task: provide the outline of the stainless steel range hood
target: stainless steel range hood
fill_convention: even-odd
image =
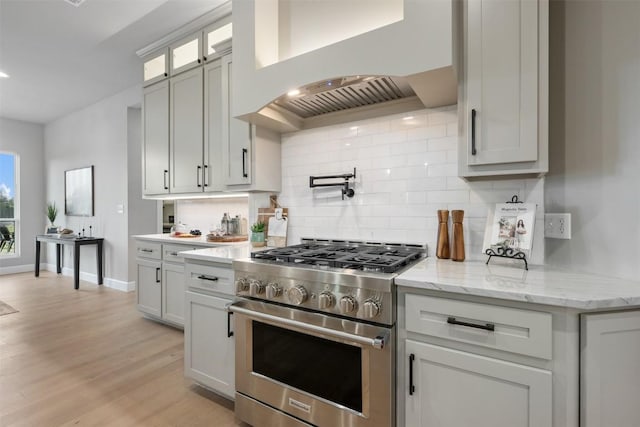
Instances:
[[[282,132],[288,132],[336,124],[433,107],[455,104],[457,100],[457,84],[453,67],[446,67],[405,77],[399,76],[352,76],[332,78],[305,85],[280,96],[259,111],[246,118],[255,124],[268,127]]]

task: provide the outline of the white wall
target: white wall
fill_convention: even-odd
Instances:
[[[487,213],[490,206],[510,200],[513,195],[518,195],[520,199],[538,205],[538,213],[534,235],[533,263],[541,263],[544,255],[543,222],[543,179],[504,180],[467,182],[457,177],[457,118],[455,106],[421,110],[408,114],[398,115],[287,134],[282,137],[283,190],[279,198],[280,205],[290,208],[289,244],[298,243],[301,237],[314,237],[420,243],[428,243],[430,256],[435,256],[437,233],[437,209],[461,209],[465,211],[464,227],[467,259],[486,259],[482,252]],[[309,176],[329,175],[350,173],[357,167],[356,194],[352,199],[341,200],[340,190],[336,188],[309,188]]]
[[[77,232],[92,225],[94,235],[105,237],[105,259],[104,270],[105,282],[117,287],[128,283],[128,215],[130,207],[128,203],[128,167],[127,163],[128,123],[128,107],[141,104],[141,88],[136,86],[50,123],[45,128],[46,187],[48,200],[55,201],[58,206],[64,206],[64,170],[94,165],[94,183],[95,217],[77,217],[60,215],[59,223]],[[95,246],[82,247],[81,266],[81,272],[96,274]],[[72,267],[73,259],[69,251],[65,255],[65,266]],[[54,263],[55,251],[48,251],[48,263]],[[117,205],[124,205],[124,213],[117,213]],[[156,221],[155,216],[148,221]]]
[[[20,234],[17,248],[19,256],[10,258],[0,258],[0,269],[2,273],[8,273],[33,270],[35,255],[35,235],[43,233],[46,225],[46,201],[44,186],[44,167],[43,152],[44,130],[42,125],[22,121],[0,118],[0,151],[5,151],[17,153],[20,159],[20,167],[18,184],[20,196]]]
[[[159,201],[142,199],[142,141],[141,108],[128,108],[127,115],[127,158],[128,190],[127,201],[128,235],[153,234],[157,232],[157,211]],[[128,260],[128,280],[131,285],[128,289],[133,290],[133,284],[136,280],[137,272],[135,260],[136,255],[134,239],[130,238],[128,244],[129,255]]]
[[[179,221],[187,225],[189,229],[199,229],[204,234],[208,233],[210,229],[219,227],[224,213],[228,213],[232,218],[239,214],[243,218],[248,218],[248,197],[240,198],[201,199],[185,200],[175,200],[176,213],[175,218],[176,225]]]
[[[546,263],[581,271],[637,280],[640,275],[640,121],[638,117],[640,107],[640,1],[553,1],[550,7],[550,172],[546,180],[545,197],[548,212],[572,212],[572,240],[547,239]]]

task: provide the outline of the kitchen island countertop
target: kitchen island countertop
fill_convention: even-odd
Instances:
[[[173,243],[190,245],[189,244],[200,246],[215,247],[228,246],[235,247],[250,246],[249,241],[233,242],[208,242],[204,234],[197,237],[189,237],[187,238],[173,237],[168,234],[133,235],[132,238],[139,240],[151,241],[163,243]]]
[[[251,252],[254,248],[249,243],[243,242],[243,245],[228,245],[219,247],[199,249],[179,252],[181,253],[178,253],[186,259],[193,259],[197,260],[221,263],[226,263],[231,264],[234,259],[239,259],[251,257]]]
[[[457,262],[428,257],[396,277],[396,284],[401,287],[424,289],[516,301],[549,305],[584,310],[633,308],[640,306],[640,282],[567,271],[540,266],[530,266],[528,271],[523,268],[522,264],[510,265],[501,265],[497,263],[488,265],[480,261]]]

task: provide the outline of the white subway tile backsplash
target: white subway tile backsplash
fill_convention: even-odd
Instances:
[[[464,230],[467,259],[485,259],[482,249],[488,211],[494,204],[508,201],[515,194],[525,201],[535,203],[543,210],[544,198],[544,179],[467,181],[457,177],[457,144],[458,126],[456,105],[442,108],[424,110],[282,135],[282,169],[283,189],[279,197],[280,204],[290,208],[289,244],[297,243],[301,237],[316,237],[399,242],[427,243],[430,256],[435,256],[438,223],[436,213],[438,209],[465,210]],[[351,173],[355,166],[357,171],[354,188],[356,193],[353,198],[342,200],[340,188],[308,188],[309,176]],[[542,262],[543,246],[542,227],[537,220],[533,263]]]

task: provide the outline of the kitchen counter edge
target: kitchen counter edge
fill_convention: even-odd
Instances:
[[[586,310],[636,308],[640,306],[640,282],[614,278],[552,269],[541,266],[530,266],[528,272],[520,265],[488,265],[480,261],[457,262],[432,258],[426,258],[398,276],[395,281],[398,286],[406,288],[424,289],[476,296]]]

